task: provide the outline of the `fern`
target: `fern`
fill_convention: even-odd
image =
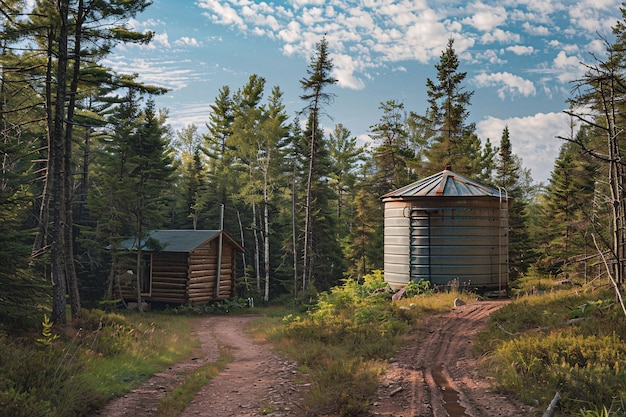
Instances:
[[[44,319],[42,322],[42,331],[41,333],[43,337],[36,339],[36,344],[40,346],[48,347],[52,345],[53,341],[59,338],[59,335],[55,334],[52,330],[53,324],[50,320],[48,316],[44,312]]]

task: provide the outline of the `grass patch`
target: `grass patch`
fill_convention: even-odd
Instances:
[[[197,343],[191,333],[191,319],[187,317],[129,313],[122,314],[108,313],[98,310],[84,310],[82,320],[71,327],[49,329],[53,333],[26,336],[18,340],[0,336],[0,408],[3,414],[13,416],[64,417],[83,416],[100,407],[113,397],[122,395],[157,371],[189,355]],[[43,335],[50,343],[36,343]]]
[[[621,308],[614,301],[614,293],[608,289],[579,288],[572,290],[552,291],[542,295],[524,296],[495,312],[490,317],[487,328],[479,333],[475,352],[485,357],[485,369],[493,375],[502,391],[514,393],[528,403],[533,404],[537,401],[541,407],[546,407],[556,391],[561,391],[559,409],[555,415],[564,416],[591,416],[595,410],[609,410],[616,407],[615,401],[626,398],[626,368],[622,365],[626,360],[626,321]]]
[[[219,357],[216,362],[203,365],[185,378],[184,382],[169,395],[162,399],[159,404],[156,415],[158,417],[174,417],[179,415],[183,412],[194,397],[200,390],[205,385],[229,364],[233,361],[233,357],[227,349],[221,349]]]
[[[84,368],[86,386],[101,400],[101,406],[110,399],[124,394],[156,372],[190,355],[193,349],[199,347],[199,342],[193,337],[191,329],[193,320],[188,317],[159,315],[151,313],[140,314],[130,313],[124,316],[109,314],[101,317],[120,316],[123,323],[113,322],[100,324],[87,336],[84,344],[86,357]],[[96,317],[101,314],[91,312],[86,320],[88,327],[92,316]]]

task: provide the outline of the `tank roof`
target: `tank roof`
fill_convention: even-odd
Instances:
[[[487,196],[500,198],[502,195],[500,191],[494,188],[487,186],[447,169],[443,171],[383,195],[381,199],[392,198],[416,197],[457,196]]]

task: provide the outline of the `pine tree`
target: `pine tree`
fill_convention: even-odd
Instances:
[[[121,23],[149,6],[148,0],[87,2],[71,0],[43,0],[36,3],[32,13],[25,18],[9,19],[16,35],[12,40],[23,57],[30,61],[21,68],[32,77],[26,84],[40,95],[40,106],[44,109],[48,136],[40,148],[41,170],[47,173],[41,182],[41,197],[37,200],[40,216],[41,229],[34,246],[33,255],[38,255],[50,250],[50,275],[53,286],[52,321],[62,323],[66,321],[65,305],[68,294],[73,319],[80,316],[81,306],[74,256],[75,232],[72,206],[74,185],[74,180],[70,173],[74,171],[73,149],[74,145],[74,130],[82,87],[81,76],[89,66],[96,67],[96,63],[109,53],[115,43],[150,41],[151,33],[141,34],[129,30]],[[25,44],[29,49],[23,50]]]
[[[530,260],[528,256],[529,235],[526,225],[526,207],[529,200],[528,191],[530,187],[530,173],[524,169],[521,159],[513,153],[508,126],[506,126],[503,131],[498,152],[498,156],[495,160],[495,168],[496,176],[494,184],[499,187],[501,193],[510,199],[508,211],[509,272],[511,279],[515,279],[524,274],[528,270]]]
[[[324,105],[330,104],[335,96],[331,93],[326,92],[327,88],[338,81],[331,76],[333,64],[328,52],[328,43],[325,37],[316,45],[315,54],[312,58],[307,73],[307,77],[299,81],[304,92],[299,98],[308,103],[302,111],[308,113],[306,133],[309,141],[308,150],[305,154],[308,158],[308,168],[306,181],[304,227],[302,290],[306,290],[312,279],[313,273],[314,257],[323,259],[324,265],[338,268],[338,264],[327,259],[333,256],[332,252],[327,252],[324,256],[315,245],[330,242],[321,238],[324,231],[322,225],[318,223],[323,217],[320,211],[325,208],[325,185],[320,184],[320,179],[328,174],[324,167],[327,162],[327,150],[323,145],[323,132],[320,126],[320,118],[325,112]],[[325,275],[319,268],[318,273]],[[315,229],[316,236],[312,236]],[[329,275],[327,281],[332,280]],[[332,228],[326,232],[331,232]]]
[[[482,161],[481,147],[480,140],[475,133],[475,125],[467,122],[473,91],[466,91],[462,84],[466,77],[467,73],[458,71],[459,65],[459,60],[453,47],[454,39],[449,39],[446,49],[441,54],[439,63],[435,65],[437,72],[437,80],[432,80],[428,78],[426,83],[429,107],[422,121],[425,125],[424,133],[430,144],[426,152],[426,173],[431,173],[449,167],[461,174],[476,178],[483,172],[483,166],[477,166],[477,161]]]
[[[202,147],[203,138],[199,135],[197,126],[191,124],[177,131],[172,145],[176,152],[175,159],[179,174],[177,178],[180,185],[179,197],[174,205],[170,221],[170,227],[177,229],[183,228],[197,230],[201,221],[201,217],[204,213],[208,191],[206,187],[205,162],[203,158]]]
[[[624,64],[626,57],[624,46],[626,39],[626,8],[620,8],[622,19],[613,29],[616,39],[615,44],[610,44],[605,40],[606,56],[603,60],[596,58],[595,64],[586,64],[586,72],[575,88],[576,95],[571,101],[572,108],[565,112],[581,123],[596,138],[604,137],[603,141],[592,141],[588,143],[574,136],[564,139],[579,146],[583,151],[605,165],[608,187],[607,192],[611,234],[611,238],[606,247],[611,253],[609,262],[611,279],[623,287],[626,283],[626,196],[624,192],[626,188],[626,167],[623,162],[623,117],[625,92],[624,85]]]
[[[276,191],[280,182],[279,176],[283,174],[280,162],[284,160],[284,148],[288,134],[287,117],[282,100],[283,94],[278,87],[274,87],[267,105],[264,109],[264,114],[259,129],[259,134],[257,144],[259,152],[259,168],[262,175],[261,190],[263,197],[263,229],[264,267],[264,300],[269,302],[271,265],[271,237],[275,235],[274,220],[277,206],[282,206],[280,196]]]
[[[208,220],[209,225],[219,225],[219,208],[222,204],[229,206],[230,196],[234,194],[234,188],[232,182],[234,175],[228,173],[234,162],[233,149],[230,140],[234,118],[234,103],[228,86],[223,86],[211,106],[211,113],[207,124],[208,132],[204,137],[205,141],[204,150],[208,159],[207,164],[207,176],[208,186],[212,191],[207,198]]]
[[[154,109],[154,100],[149,100],[143,109],[139,107],[140,99],[135,91],[129,89],[126,102],[119,105],[110,120],[115,129],[103,151],[107,158],[102,160],[102,172],[98,178],[101,182],[100,207],[108,211],[108,223],[104,226],[108,231],[109,243],[115,251],[123,237],[134,236],[137,242],[142,242],[150,229],[159,229],[164,222],[165,207],[168,202],[170,176],[173,172],[173,162],[165,133],[164,122]],[[143,273],[143,256],[141,244],[137,244],[138,249],[135,268],[137,300],[141,310],[141,298],[142,291],[146,291]]]
[[[380,121],[370,127],[370,136],[376,145],[373,152],[378,172],[376,176],[380,195],[408,184],[414,177],[410,168],[415,157],[415,152],[409,148],[406,116],[403,103],[399,103],[394,100],[388,100],[387,102],[381,103],[379,107],[383,112]]]
[[[597,198],[596,182],[598,178],[597,166],[584,151],[574,143],[568,142],[562,146],[554,165],[549,184],[546,189],[545,216],[543,226],[545,239],[549,251],[544,258],[543,264],[550,268],[550,272],[557,273],[563,271],[566,264],[576,259],[581,254],[588,254],[595,251],[590,235],[594,228],[594,224],[597,211]],[[585,142],[583,131],[579,131],[577,140]],[[597,240],[608,243],[607,236],[599,235]]]
[[[331,162],[331,170],[329,174],[331,184],[335,191],[337,203],[336,214],[339,221],[339,227],[337,231],[338,237],[345,237],[351,230],[355,211],[354,206],[355,190],[357,178],[358,164],[365,161],[365,148],[357,145],[357,138],[352,136],[350,131],[342,124],[337,124],[334,129],[329,135],[328,146],[329,144],[329,154]]]

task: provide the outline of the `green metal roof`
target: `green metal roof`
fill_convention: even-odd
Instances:
[[[151,252],[151,248],[146,248],[145,246],[147,239],[153,239],[159,242],[162,251],[171,252],[189,252],[203,244],[219,236],[220,230],[155,230],[149,232],[148,236],[142,241],[142,250]],[[131,238],[125,240],[121,243],[122,247],[128,249],[133,250],[137,249],[137,238]]]
[[[478,196],[507,197],[498,190],[475,181],[446,169],[439,173],[405,186],[382,196],[381,199],[390,199],[412,197],[443,196]]]

